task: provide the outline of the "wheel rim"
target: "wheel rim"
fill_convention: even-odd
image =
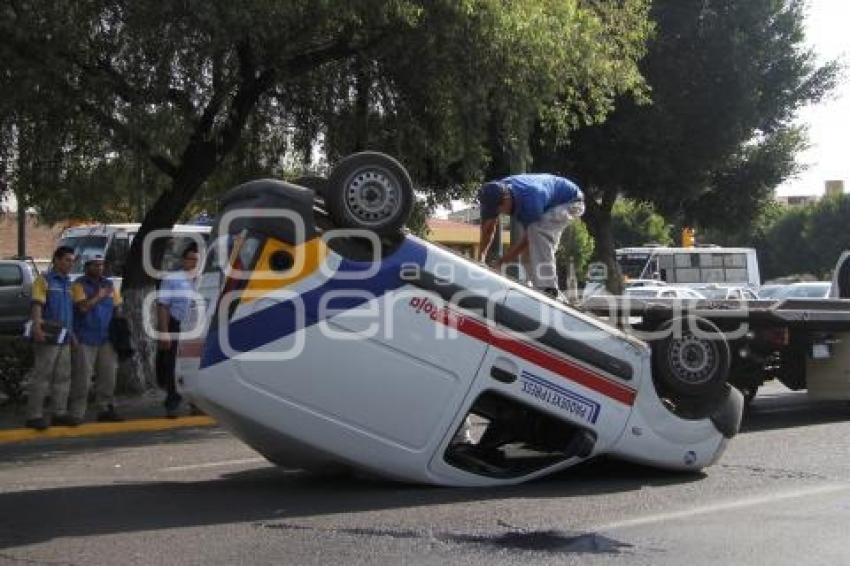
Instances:
[[[670,365],[677,379],[688,385],[699,385],[707,383],[712,379],[718,356],[715,347],[707,341],[689,334],[673,341],[669,350],[669,357]]]
[[[347,179],[344,190],[346,209],[361,223],[365,225],[378,225],[396,216],[401,208],[402,204],[402,189],[396,178],[385,169],[378,168],[360,169]]]

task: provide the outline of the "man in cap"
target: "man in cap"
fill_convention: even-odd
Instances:
[[[104,259],[102,255],[93,255],[84,261],[84,275],[78,278],[71,287],[75,308],[74,326],[77,345],[73,352],[73,373],[68,411],[72,417],[82,422],[85,415],[91,376],[95,375],[95,401],[97,409],[97,421],[118,422],[124,420],[114,408],[114,395],[117,367],[116,354],[109,338],[109,328],[113,317],[120,314],[122,300],[119,292],[110,279],[104,277]]]
[[[585,210],[583,193],[576,184],[565,178],[549,174],[521,174],[486,183],[478,192],[481,215],[480,248],[482,262],[486,260],[495,232],[500,227],[499,214],[506,214],[516,218],[524,227],[524,234],[492,265],[496,270],[523,257],[527,274],[534,287],[554,297],[559,296],[555,263],[555,253],[564,229],[572,219],[579,218]]]

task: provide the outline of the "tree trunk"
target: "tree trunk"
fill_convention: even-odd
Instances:
[[[146,326],[156,328],[156,315],[153,301],[149,299],[147,303],[152,312],[144,313],[145,299],[156,292],[155,280],[146,272],[142,263],[143,242],[147,234],[156,229],[170,229],[177,220],[201,182],[196,187],[190,189],[183,187],[181,191],[175,186],[172,190],[162,194],[145,217],[142,228],[133,241],[129,255],[122,285],[122,293],[124,300],[124,309],[129,325],[132,343],[136,351],[135,356],[122,367],[120,386],[130,391],[137,392],[156,386],[155,366],[156,342],[146,329],[145,316],[149,317]],[[151,248],[153,267],[160,268],[165,241],[159,238]]]
[[[155,365],[156,343],[145,329],[143,314],[145,298],[156,291],[152,284],[139,289],[129,289],[123,292],[124,309],[129,323],[132,343],[136,354],[129,360],[120,365],[118,389],[134,393],[140,393],[149,388],[156,386]],[[151,308],[149,314],[148,324],[156,327],[155,310]]]
[[[590,199],[588,204],[586,213],[583,219],[595,241],[593,260],[605,264],[607,271],[607,277],[606,286],[609,292],[615,295],[621,295],[623,291],[623,278],[616,259],[615,245],[612,230],[612,212],[613,202],[608,203],[605,198],[601,204]]]

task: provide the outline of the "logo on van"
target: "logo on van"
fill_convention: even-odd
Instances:
[[[447,306],[439,306],[426,297],[413,297],[409,303],[409,307],[413,309],[415,313],[427,316],[433,321],[440,322],[455,328],[462,318],[459,314],[452,310]]]
[[[601,410],[600,404],[592,400],[566,388],[552,383],[523,369],[521,376],[521,384],[523,393],[555,407],[575,417],[592,424],[596,423]]]

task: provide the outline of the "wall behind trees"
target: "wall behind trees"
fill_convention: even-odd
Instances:
[[[64,228],[64,224],[47,224],[39,221],[35,214],[28,214],[26,227],[27,241],[27,255],[37,259],[50,258],[54,249],[59,236]],[[17,214],[13,213],[0,212],[0,258],[7,258],[17,254]]]

